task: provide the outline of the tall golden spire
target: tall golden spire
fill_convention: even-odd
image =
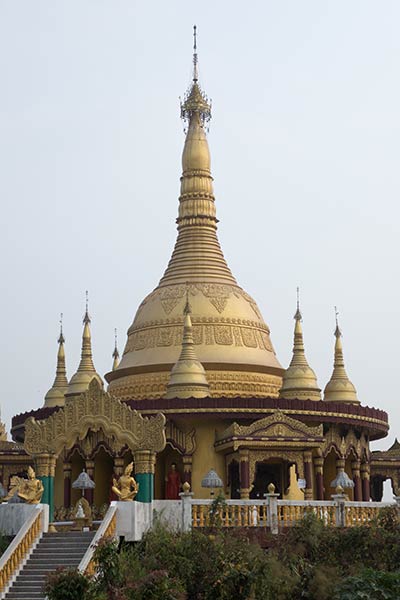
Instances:
[[[66,375],[65,350],[64,347],[65,340],[63,335],[62,322],[63,315],[61,313],[60,322],[60,334],[58,339],[59,349],[58,347],[57,359],[56,376],[53,385],[45,396],[44,407],[63,406],[65,402],[65,393],[67,392],[68,382]]]
[[[90,325],[91,321],[88,310],[88,292],[86,292],[86,308],[83,320],[84,328],[83,330],[82,341],[81,360],[77,372],[72,377],[69,383],[66,395],[68,396],[77,395],[87,390],[91,381],[95,378],[99,382],[100,386],[103,386],[103,381],[96,371],[94,365],[92,355],[91,338]]]
[[[184,283],[188,280],[192,281],[216,280],[220,283],[237,284],[225,260],[216,234],[217,222],[210,163],[210,154],[204,125],[211,119],[211,106],[198,81],[197,39],[195,25],[194,30],[193,79],[181,107],[181,116],[188,126],[182,157],[181,193],[179,199],[179,211],[177,220],[178,236],[173,253],[163,277],[160,282],[160,286],[176,283]]]
[[[334,369],[330,380],[327,384],[324,391],[324,400],[329,401],[338,401],[352,403],[359,403],[355,387],[349,379],[345,368],[342,343],[342,334],[338,322],[338,313],[335,306],[336,329],[334,334],[336,339],[335,341],[334,360]]]
[[[120,360],[119,361],[120,358],[118,349],[117,344],[117,329],[115,329],[115,345],[114,350],[112,354],[113,360],[113,364],[112,369],[113,371],[118,368]]]
[[[195,350],[192,330],[191,311],[189,301],[187,296],[184,312],[184,322],[182,347],[180,355],[177,361],[171,371],[170,378],[165,396],[165,398],[201,398],[210,396],[210,391],[204,368],[198,359]]]
[[[302,319],[299,303],[299,290],[297,287],[297,309],[294,317],[295,321],[293,355],[288,369],[284,372],[282,387],[280,391],[280,397],[289,399],[293,398],[317,400],[321,399],[320,389],[318,385],[315,373],[309,365],[305,355],[302,327],[301,323]]]

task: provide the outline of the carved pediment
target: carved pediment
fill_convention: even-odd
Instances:
[[[163,450],[166,444],[165,431],[165,416],[160,413],[153,417],[143,417],[140,413],[101,389],[97,381],[93,380],[86,392],[77,397],[67,398],[64,406],[44,420],[38,421],[31,417],[25,422],[25,436],[24,449],[31,455],[46,453],[58,455],[62,449],[69,449],[78,441],[84,440],[90,430],[95,432],[101,430],[108,436],[129,447],[132,451],[141,450],[149,450],[153,452],[159,452]]]
[[[218,441],[226,440],[234,438],[239,439],[280,438],[289,438],[309,440],[323,437],[323,429],[322,425],[315,427],[310,427],[298,420],[292,418],[279,410],[277,410],[269,416],[258,420],[249,425],[240,425],[235,422],[222,433],[218,437]]]

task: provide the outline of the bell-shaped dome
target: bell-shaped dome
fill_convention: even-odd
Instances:
[[[217,236],[217,222],[210,164],[210,154],[204,125],[211,117],[209,104],[197,81],[197,68],[196,63],[193,81],[182,106],[182,115],[188,124],[182,159],[181,189],[177,222],[178,236],[169,264],[157,287],[140,305],[128,333],[128,338],[119,367],[106,375],[111,393],[122,399],[161,398],[165,393],[171,369],[178,359],[181,348],[183,317],[186,294],[189,294],[192,313],[193,336],[197,357],[205,369],[212,396],[278,396],[283,370],[276,357],[270,338],[270,331],[263,319],[255,301],[238,285],[225,260]],[[237,243],[248,243],[248,232],[244,223],[243,230],[237,233]]]

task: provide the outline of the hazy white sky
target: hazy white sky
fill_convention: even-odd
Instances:
[[[112,0],[1,0],[0,5],[0,65],[1,323],[2,415],[8,424],[12,415],[41,406],[54,377],[59,315],[63,311],[68,374],[73,375],[79,360],[85,293],[89,289],[95,366],[101,375],[111,369],[114,327],[118,328],[121,351],[138,304],[160,279],[174,245],[183,133],[178,104],[190,81],[192,25],[197,22],[201,84],[213,101],[213,117],[209,136],[222,247],[237,281],[256,299],[270,328],[279,360],[286,367],[291,354],[296,288],[299,284],[307,355],[323,389],[331,373],[333,356],[334,304],[339,306],[346,366],[363,404],[388,410],[391,424],[390,437],[377,445],[386,448],[400,432],[399,393],[399,270],[400,4],[397,0],[307,1],[200,2]]]

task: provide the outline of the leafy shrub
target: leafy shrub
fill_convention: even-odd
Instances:
[[[398,600],[400,597],[400,573],[389,573],[369,569],[362,571],[358,576],[349,577],[341,582],[336,589],[335,600]]]
[[[90,586],[89,579],[75,569],[71,569],[59,568],[47,576],[46,582],[44,587],[44,591],[49,600],[84,600],[89,596],[87,596]]]
[[[186,600],[187,596],[183,584],[175,578],[171,578],[166,571],[152,571],[134,583],[125,588],[125,597],[129,600]]]

